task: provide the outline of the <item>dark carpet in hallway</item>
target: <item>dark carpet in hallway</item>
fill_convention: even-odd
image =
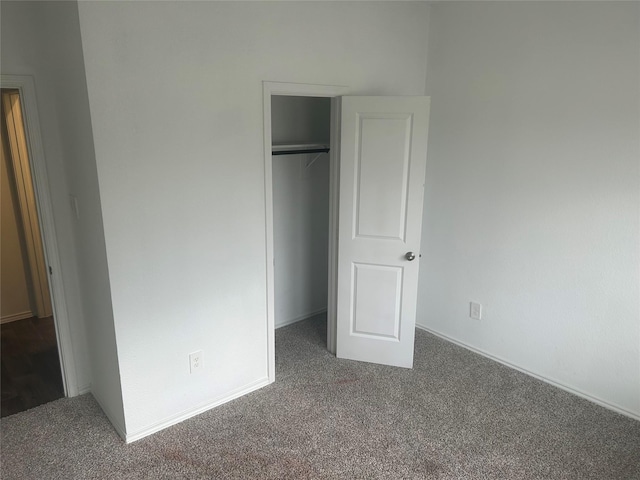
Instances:
[[[0,386],[1,396],[0,404],[2,417],[8,416],[63,397],[64,392],[53,317],[39,318],[33,317],[3,324],[0,326],[1,348],[0,374],[1,380]]]

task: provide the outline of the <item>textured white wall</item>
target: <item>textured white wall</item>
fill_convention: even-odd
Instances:
[[[302,319],[327,308],[328,254],[329,174],[329,155],[301,154],[273,156],[273,187],[275,279],[275,322],[276,328]],[[272,96],[272,143],[329,143],[331,100],[327,98]]]
[[[305,166],[314,159],[317,154],[273,156],[274,245],[275,321],[276,328],[305,318],[327,308],[328,254],[329,191],[329,156],[323,153],[310,167]]]
[[[134,437],[158,428],[267,378],[266,284],[262,80],[349,86],[356,94],[415,95],[424,94],[428,9],[426,3],[224,2],[81,2],[79,8],[85,60],[121,374],[127,435]],[[189,375],[188,353],[202,349],[205,368],[197,375]]]
[[[276,95],[272,97],[272,144],[294,143],[330,143],[330,122],[331,104],[329,98],[312,97],[286,96]]]
[[[640,4],[619,2],[495,2],[459,3],[433,4],[430,23],[427,92],[432,98],[423,241],[423,260],[420,283],[419,324],[541,376],[636,415],[640,415],[639,213],[639,118]],[[469,319],[469,300],[484,304],[484,317],[480,322]]]
[[[79,217],[73,219],[73,233],[75,237],[88,349],[91,365],[91,391],[121,434],[124,430],[124,420],[118,360],[105,246],[103,225],[85,73],[77,3],[63,2],[42,2],[42,16],[47,19],[41,31],[44,41],[47,66],[55,93],[57,117],[57,126],[63,149],[69,190],[78,200]]]
[[[91,378],[90,363],[86,343],[83,300],[84,296],[78,274],[78,263],[75,230],[69,203],[69,180],[66,175],[68,167],[68,144],[77,140],[59,113],[60,88],[67,89],[82,88],[83,79],[78,77],[70,86],[61,81],[60,69],[70,69],[68,76],[80,75],[81,65],[76,57],[67,58],[66,50],[57,48],[63,45],[68,35],[73,36],[73,32],[66,31],[69,24],[66,20],[68,12],[76,8],[73,2],[16,2],[2,1],[0,5],[1,15],[1,70],[3,74],[20,75],[32,75],[35,81],[38,111],[55,224],[68,312],[73,348],[71,353],[76,369],[76,384],[80,391],[89,391]],[[72,111],[71,115],[79,115],[79,121],[88,120],[82,104],[72,103],[68,107]],[[69,42],[77,44],[81,40],[77,34]],[[81,159],[91,162],[92,157]]]

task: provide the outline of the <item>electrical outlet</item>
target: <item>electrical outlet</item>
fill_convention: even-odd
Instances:
[[[474,302],[470,302],[470,316],[472,319],[481,320],[482,316],[482,305],[479,303]]]
[[[197,351],[190,354],[189,353],[190,369],[190,374],[196,373],[202,369],[203,365],[203,356],[202,351]]]

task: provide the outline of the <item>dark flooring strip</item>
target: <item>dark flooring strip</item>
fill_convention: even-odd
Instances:
[[[0,406],[2,418],[63,397],[64,392],[53,317],[39,318],[33,317],[28,319],[20,320],[1,325],[1,358],[0,371],[1,383],[0,387],[1,395]]]

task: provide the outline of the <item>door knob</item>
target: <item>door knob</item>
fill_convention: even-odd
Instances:
[[[415,254],[412,252],[407,252],[405,256],[405,258],[409,261],[413,261],[415,258]]]

